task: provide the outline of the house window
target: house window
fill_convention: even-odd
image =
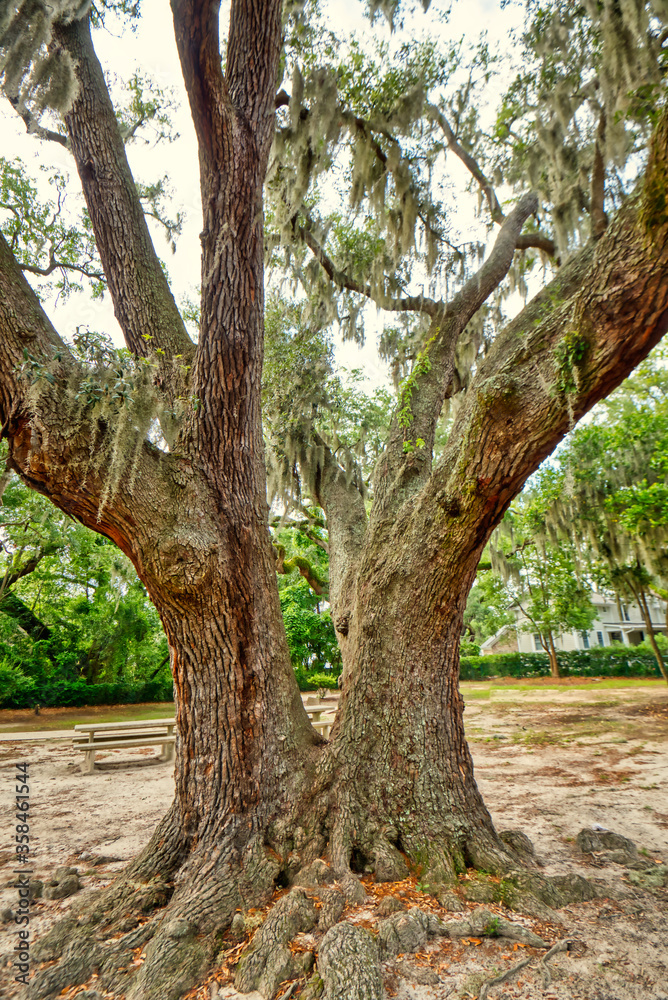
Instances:
[[[589,636],[587,632],[582,632],[581,634],[583,646],[584,649],[589,649],[590,645]]]
[[[619,643],[623,642],[622,631],[610,631],[609,636],[610,642],[619,642]]]
[[[625,621],[629,622],[630,620],[627,606],[626,605],[622,605],[623,617],[624,621]]]
[[[596,636],[597,634],[597,641],[599,646],[605,646],[603,632],[601,631],[597,631]]]
[[[533,634],[534,643],[534,647],[536,651],[543,651],[543,646],[540,634]]]

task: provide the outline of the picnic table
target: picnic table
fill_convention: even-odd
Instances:
[[[174,759],[175,729],[175,718],[111,723],[91,723],[75,725],[74,746],[85,754],[81,769],[86,773],[93,773],[95,766],[95,755],[97,750],[105,750],[162,745],[162,750],[158,759],[166,762]],[[321,703],[311,704],[307,702],[305,708],[312,725],[323,737],[328,738],[336,711],[336,706]]]
[[[173,760],[175,739],[175,718],[113,723],[96,723],[75,725],[75,748],[84,752],[85,756],[81,769],[86,773],[93,773],[95,765],[95,754],[97,750],[105,750],[148,746],[161,744],[162,750],[158,760],[167,761]]]

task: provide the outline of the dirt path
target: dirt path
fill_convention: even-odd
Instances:
[[[483,980],[514,965],[520,957],[536,956],[531,964],[507,982],[489,989],[489,997],[519,1000],[668,1000],[668,948],[665,931],[668,906],[668,888],[652,889],[633,884],[636,874],[616,863],[599,867],[601,858],[581,854],[574,841],[581,828],[599,825],[633,839],[648,867],[668,861],[668,689],[659,685],[549,687],[465,684],[466,720],[478,781],[498,829],[520,828],[532,838],[547,875],[574,872],[599,880],[600,898],[557,911],[550,923],[519,917],[550,941],[567,938],[575,942],[568,953],[558,954],[550,961],[551,981],[547,988],[538,962],[541,952],[498,938],[436,939],[414,956],[398,956],[383,965],[387,997],[418,1000],[477,997]],[[173,779],[169,765],[155,762],[155,750],[107,751],[94,775],[85,775],[70,742],[14,743],[5,733],[0,744],[0,794],[2,825],[0,844],[0,911],[17,906],[17,888],[7,885],[14,877],[14,766],[18,760],[29,762],[31,786],[31,838],[37,875],[46,881],[60,864],[77,866],[84,891],[106,884],[141,847],[172,799]],[[370,901],[345,917],[373,927],[382,898],[391,890],[404,906],[416,905],[452,919],[413,879],[396,886],[377,886],[366,880]],[[37,937],[72,901],[36,900],[32,906],[31,937]],[[0,972],[13,996],[9,956],[16,943],[16,924],[11,920],[0,925]],[[191,995],[199,997],[237,997],[222,963],[213,981]],[[518,920],[500,904],[489,905],[491,912]],[[461,900],[462,916],[475,907]],[[305,950],[309,941],[294,945]]]

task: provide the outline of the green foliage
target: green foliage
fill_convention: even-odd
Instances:
[[[418,389],[420,378],[431,370],[431,361],[429,357],[429,350],[436,338],[435,334],[418,353],[410,373],[401,383],[399,389],[399,407],[397,413],[397,422],[404,432],[404,452],[412,451],[416,449],[421,449],[425,447],[425,443],[420,437],[414,442],[407,438],[406,434],[412,423],[414,418],[411,406],[413,394]]]
[[[476,581],[469,595],[464,616],[465,637],[460,646],[461,656],[477,655],[478,650],[474,653],[468,650],[467,646],[481,643],[505,626],[515,623],[515,615],[511,612],[512,605],[503,579],[497,573],[488,570],[478,572]]]
[[[174,696],[171,678],[156,679],[143,682],[135,682],[123,680],[90,684],[81,679],[71,680],[59,678],[37,682],[29,678],[29,687],[25,686],[21,689],[14,689],[4,684],[4,667],[0,663],[0,708],[31,708],[37,705],[41,707],[74,707],[100,705],[131,704],[172,701]]]
[[[310,591],[304,580],[280,591],[281,604],[291,658],[294,667],[304,672],[321,671],[328,665],[340,671],[340,654],[331,617],[327,612],[318,613]]]
[[[299,527],[280,527],[274,531],[274,543],[283,555],[283,566],[288,569],[297,568],[302,575],[295,578],[294,571],[278,576],[279,595],[291,660],[300,686],[314,683],[311,678],[314,673],[333,678],[333,685],[321,684],[315,686],[334,686],[341,669],[341,655],[331,615],[326,604],[328,581],[327,533],[323,526],[322,513],[318,508],[312,507],[305,510],[306,515]],[[318,594],[309,585],[309,580],[317,585]]]
[[[34,678],[26,676],[16,663],[2,659],[0,663],[0,707],[29,707],[39,702],[36,682]]]
[[[588,631],[597,614],[590,600],[591,580],[582,567],[574,541],[555,538],[550,532],[549,511],[561,486],[561,477],[548,467],[540,472],[506,515],[491,546],[492,563],[503,576],[508,609],[517,609],[523,614],[516,627],[523,631],[540,634],[544,649],[553,652],[554,637],[564,630]]]
[[[313,691],[321,688],[333,690],[338,690],[338,679],[340,675],[340,669],[329,673],[314,671],[308,671],[301,669],[295,669],[295,675],[300,691]]]
[[[559,453],[550,473],[555,483],[548,507],[547,518],[552,536],[577,540],[583,561],[588,562],[600,587],[619,592],[620,588],[628,590],[633,577],[644,590],[665,587],[668,580],[668,560],[666,545],[668,538],[668,388],[667,350],[660,344],[620,388],[593,411],[593,421],[574,430]]]
[[[592,177],[597,150],[605,171],[607,203],[616,206],[629,191],[643,167],[643,152],[665,98],[663,83],[667,57],[662,41],[668,10],[664,3],[650,2],[572,4],[569,0],[526,0],[525,28],[515,39],[515,53],[519,58],[519,68],[497,114],[494,138],[486,154],[498,177],[514,185],[526,186],[527,180],[542,195],[561,254],[580,245],[590,233],[589,216],[581,210],[591,195]]]
[[[116,113],[123,136],[126,143],[139,138],[145,143],[166,140],[171,142],[179,137],[175,131],[172,120],[174,112],[179,108],[173,88],[162,88],[146,73],[135,71],[129,80],[120,83],[127,99],[117,106]],[[150,131],[150,139],[146,135]]]
[[[266,341],[263,374],[263,406],[264,424],[270,448],[268,457],[269,497],[279,496],[288,505],[301,498],[302,491],[313,496],[318,472],[324,460],[324,449],[328,448],[349,479],[365,490],[374,465],[382,450],[392,411],[392,398],[387,390],[379,387],[369,394],[363,390],[364,373],[354,369],[337,377],[333,370],[333,351],[330,339],[310,314],[309,303],[289,303],[279,297],[269,298],[265,319]]]

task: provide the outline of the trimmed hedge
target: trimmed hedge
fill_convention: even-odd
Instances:
[[[629,677],[662,677],[654,655],[643,652],[634,652],[632,647],[598,648],[588,650],[557,651],[557,659],[562,676]],[[498,676],[526,678],[550,675],[549,659],[547,653],[521,653],[517,652],[466,657],[462,657],[460,663],[460,675],[462,680],[477,680]]]
[[[10,689],[5,692],[0,691],[0,708],[32,708],[38,705],[42,707],[73,707],[169,701],[173,700],[173,687],[171,679],[165,680],[154,680],[146,682],[132,682],[124,681],[90,684],[80,679],[72,681],[61,679],[46,680],[40,683],[30,679],[31,683]]]

